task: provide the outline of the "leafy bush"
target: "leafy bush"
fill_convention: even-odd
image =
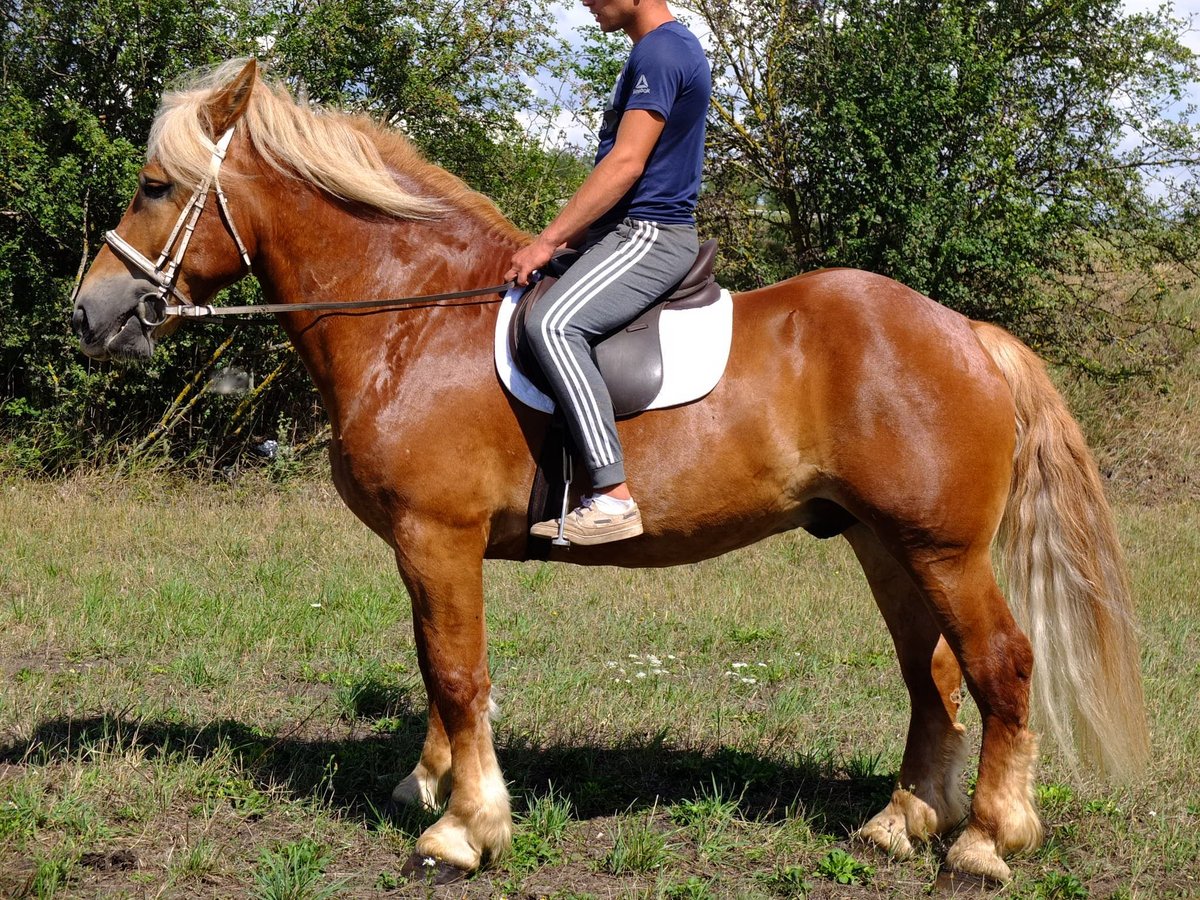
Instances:
[[[162,92],[184,72],[235,56],[258,55],[273,73],[305,88],[311,99],[364,112],[388,124],[402,125],[428,155],[512,209],[519,225],[539,227],[582,177],[583,164],[569,153],[549,150],[519,126],[516,113],[554,113],[526,87],[522,75],[565,66],[564,44],[543,27],[546,0],[493,4],[475,0],[398,7],[384,0],[340,0],[300,6],[275,0],[257,4],[155,0],[66,1],[19,3],[6,14],[0,118],[0,383],[0,471],[52,475],[87,464],[170,464],[205,469],[264,464],[285,475],[292,459],[323,441],[325,420],[319,399],[296,355],[271,324],[181,328],[146,365],[137,368],[82,359],[69,328],[70,296],[89,258],[103,246],[103,232],[117,224],[135,188],[150,125]],[[230,365],[248,373],[253,387],[246,394],[221,394],[206,390],[215,373]],[[247,279],[218,300],[239,305],[258,299],[258,285]],[[268,439],[298,453],[266,460],[251,451]]]

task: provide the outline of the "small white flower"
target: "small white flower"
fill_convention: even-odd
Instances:
[[[421,865],[427,867],[432,867],[436,866],[437,862],[434,857],[423,857],[421,861]]]
[[[646,672],[642,671],[638,671],[635,676],[635,677],[639,679],[643,679],[647,677]]]
[[[627,658],[635,660],[639,660],[641,658],[639,654],[632,654],[632,653],[627,655]]]
[[[748,666],[748,664],[744,662],[735,662],[731,664],[733,669],[737,669],[744,668]]]
[[[652,666],[656,666],[656,667],[661,665],[661,660],[657,657],[653,655],[647,655],[647,662]]]
[[[668,674],[664,669],[660,668],[656,668],[651,670],[651,674],[658,675],[663,675]]]
[[[667,659],[672,660],[676,660],[677,658],[676,656],[672,654],[668,654]]]
[[[763,662],[759,662],[760,663],[757,663],[758,667],[765,668],[767,668],[767,664]]]
[[[747,684],[757,684],[757,678],[750,676],[752,677],[744,677],[740,679],[742,683]]]
[[[605,661],[605,668],[616,668],[618,664],[616,661]]]
[[[316,609],[322,608],[322,604],[319,602],[314,602],[310,604],[310,607]]]

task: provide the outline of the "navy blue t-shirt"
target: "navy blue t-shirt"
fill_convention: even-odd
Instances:
[[[634,46],[606,106],[596,164],[612,150],[622,114],[629,109],[653,110],[665,118],[664,130],[649,157],[644,172],[629,192],[592,227],[603,228],[629,217],[669,224],[694,224],[694,211],[700,187],[704,145],[706,112],[711,92],[710,66],[697,38],[678,21],[667,21],[643,37]]]

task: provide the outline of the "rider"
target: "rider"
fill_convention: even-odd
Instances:
[[[532,271],[546,264],[560,246],[577,246],[584,252],[538,303],[526,322],[526,336],[553,390],[590,473],[593,493],[565,519],[564,534],[572,543],[597,544],[641,534],[641,515],[627,485],[611,400],[591,354],[591,345],[638,315],[686,275],[698,252],[694,213],[701,180],[706,111],[712,87],[709,65],[697,38],[672,16],[665,0],[583,0],[605,33],[623,29],[634,45],[605,108],[594,169],[551,224],[513,256],[508,276],[525,285]],[[542,538],[557,535],[558,520],[537,523],[530,532]]]

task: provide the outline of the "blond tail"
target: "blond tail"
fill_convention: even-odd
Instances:
[[[1119,780],[1133,777],[1143,768],[1149,753],[1135,620],[1126,571],[1113,520],[1096,467],[1079,428],[1035,353],[1004,330],[984,323],[973,323],[975,334],[1006,378],[1015,400],[1018,432],[1011,488],[1000,531],[999,547],[1013,610],[1033,645],[1035,665],[1032,689],[1035,714],[1073,762],[1076,748],[1085,764]]]

